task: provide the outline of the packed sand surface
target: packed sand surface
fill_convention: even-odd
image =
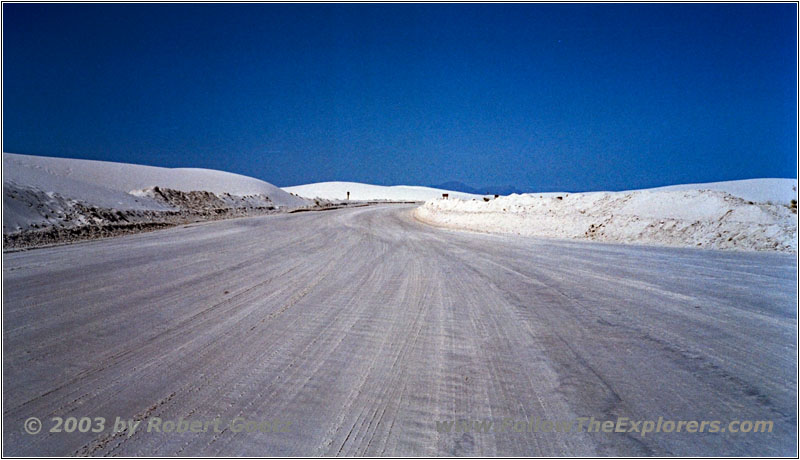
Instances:
[[[453,229],[554,238],[584,239],[608,242],[696,247],[714,249],[797,251],[797,211],[790,201],[796,198],[796,181],[791,179],[758,179],[723,183],[682,185],[656,189],[617,192],[523,194],[484,200],[437,199],[428,201],[415,211],[416,218],[426,223]]]
[[[410,215],[414,205],[386,205],[223,220],[77,244],[3,254],[4,456],[676,456],[794,456],[797,448],[797,259],[790,254],[621,245],[448,231],[419,223]],[[614,422],[622,416],[631,420],[771,420],[771,432],[609,433],[577,429],[578,417]],[[147,433],[144,427],[152,420],[211,420],[291,421],[287,432],[247,432],[223,425],[219,432]],[[49,433],[49,417],[106,417],[109,426],[102,432]],[[440,431],[436,422],[492,421],[495,432]],[[142,421],[133,434],[112,432],[115,417]],[[543,432],[541,421],[573,421],[570,432]],[[37,436],[25,434],[22,424],[35,415],[47,425]],[[507,421],[537,424],[537,431],[496,430]]]

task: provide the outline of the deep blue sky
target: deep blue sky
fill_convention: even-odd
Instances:
[[[3,4],[3,151],[117,161],[172,167],[206,167],[254,176],[282,186],[329,180],[348,180],[380,184],[433,184],[457,179],[473,186],[509,184],[529,190],[564,190],[621,189],[679,183],[763,177],[796,177],[796,8],[795,4],[749,5],[654,4],[634,5],[539,4],[487,5],[212,5],[99,5]]]

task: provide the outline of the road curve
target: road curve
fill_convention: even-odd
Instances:
[[[796,265],[794,256],[584,243],[453,232],[426,226],[413,220],[410,206],[385,206],[218,221],[117,238],[3,255],[3,455],[325,455],[501,455],[505,456],[614,455],[797,455],[797,364]],[[571,421],[579,418],[692,421],[773,420],[772,433],[607,433],[573,429],[569,433],[496,428],[505,421]],[[227,426],[198,433],[146,433],[143,426],[131,436],[110,429],[115,419],[220,420],[281,421],[280,432],[246,432]],[[104,432],[50,433],[52,417],[107,418]],[[485,432],[441,432],[436,421],[491,420],[496,424]],[[23,431],[24,422],[35,415],[45,428],[34,436]]]

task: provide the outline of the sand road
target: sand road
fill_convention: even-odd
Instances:
[[[797,360],[796,265],[794,255],[627,246],[462,233],[428,227],[413,220],[410,207],[391,205],[218,221],[111,239],[3,254],[3,454],[8,455],[476,455],[796,455]],[[772,433],[609,433],[572,429],[569,433],[532,431],[542,421],[574,421],[584,417],[603,421],[626,417],[633,420],[714,421],[774,421]],[[55,418],[85,417],[106,419],[100,431],[51,433]],[[222,421],[201,432],[161,433],[145,430],[152,421]],[[492,429],[444,432],[435,423],[457,420],[493,421]],[[142,420],[134,434],[112,430],[116,418]],[[43,422],[39,434],[26,434],[23,424],[32,416]],[[262,423],[258,432],[229,422],[236,419]],[[505,420],[530,423],[522,432],[503,424]]]

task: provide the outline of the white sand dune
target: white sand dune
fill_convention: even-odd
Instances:
[[[167,168],[111,162],[35,156],[3,153],[3,233],[67,223],[78,225],[84,222],[81,216],[76,216],[76,205],[122,211],[167,211],[176,209],[144,191],[155,187],[187,192],[199,191],[210,192],[221,196],[256,197],[277,207],[297,207],[306,205],[307,201],[292,195],[271,184],[254,178],[216,170],[181,168]]]
[[[683,184],[647,189],[651,191],[671,191],[706,190],[721,191],[748,201],[760,203],[788,204],[793,199],[797,199],[797,179],[767,178],[761,179],[752,179],[695,184]]]
[[[299,200],[270,183],[250,177],[223,171],[193,168],[165,168],[141,165],[100,161],[44,157],[3,153],[4,180],[16,181],[26,185],[58,193],[66,192],[76,197],[80,195],[92,200],[103,199],[97,193],[98,188],[127,194],[132,191],[144,189],[156,186],[188,192],[193,191],[206,191],[218,194],[226,193],[239,196],[259,194],[268,195],[277,206],[301,206],[305,204],[305,200]]]
[[[350,200],[359,201],[379,200],[388,201],[424,201],[441,197],[443,193],[447,193],[450,197],[468,199],[482,197],[478,195],[419,186],[383,186],[351,182],[335,182],[323,182],[282,188],[286,191],[304,197],[312,199],[316,198],[328,200],[343,200],[347,198],[347,192],[350,191]]]
[[[680,185],[655,189],[618,192],[562,193],[512,195],[487,202],[481,200],[430,200],[415,211],[417,218],[431,224],[453,229],[543,237],[598,240],[609,242],[697,247],[723,249],[797,251],[797,213],[790,208],[790,199],[796,199],[796,179],[755,179],[754,180]]]

